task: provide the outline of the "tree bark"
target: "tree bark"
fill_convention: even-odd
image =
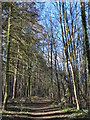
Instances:
[[[51,98],[53,98],[53,67],[52,69],[53,65],[52,67],[53,63],[52,59],[53,55],[52,57],[53,53],[53,37],[52,24],[51,27],[51,35],[52,33],[51,40]]]
[[[88,80],[89,90],[89,94],[88,107],[88,114],[90,118],[90,53],[89,42],[87,34],[86,20],[85,9],[85,3],[84,2],[80,2],[81,7],[81,11],[82,23],[83,30],[83,34],[85,45],[85,53],[87,57],[88,65]],[[88,2],[88,8],[90,6],[90,2]]]
[[[7,58],[6,69],[6,78],[5,91],[4,99],[3,104],[3,109],[2,107],[3,110],[6,109],[7,101],[8,96],[9,98],[9,92],[8,94],[9,88],[8,90],[9,86],[9,76],[8,71],[9,73],[9,68],[10,54],[10,31],[11,17],[11,6],[9,6],[9,10],[8,21],[8,28],[7,41],[7,50],[6,48],[7,52],[6,50],[7,54]]]
[[[55,72],[57,81],[58,93],[58,97],[60,103],[61,101],[60,88],[60,83],[58,77],[57,64],[57,53],[55,45],[54,44],[55,52]]]
[[[17,77],[17,73],[18,61],[18,57],[19,49],[19,45],[18,48],[16,58],[14,71],[14,76],[13,89],[13,94],[12,98],[14,99],[16,96],[16,89]]]
[[[2,5],[0,1],[0,109],[1,111],[2,103]],[[0,116],[1,117],[1,114]],[[0,119],[1,119],[2,118],[0,118]]]

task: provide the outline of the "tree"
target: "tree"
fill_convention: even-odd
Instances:
[[[7,99],[9,95],[9,91],[8,93],[9,89],[9,73],[8,75],[9,70],[9,66],[10,54],[10,33],[11,19],[11,6],[9,6],[9,12],[8,23],[8,27],[7,40],[7,61],[6,65],[7,63],[6,68],[6,78],[5,91],[4,99],[3,106],[3,110],[6,109]]]
[[[8,7],[4,6],[5,4],[4,2],[3,5],[3,11],[4,9],[5,13],[3,13],[8,15],[5,17],[3,16],[4,21],[3,24],[3,31],[7,31],[7,43],[3,43],[7,46],[5,50],[6,56],[5,61],[6,59],[6,65],[5,63],[6,70],[6,74],[5,91],[3,105],[3,110],[6,109],[7,101],[7,99],[11,97],[14,98],[16,97],[17,83],[18,80],[21,76],[21,80],[20,80],[22,84],[21,83],[19,90],[20,88],[20,96],[22,96],[25,94],[21,91],[23,91],[23,87],[25,90],[25,86],[24,86],[25,82],[24,81],[25,77],[30,78],[31,76],[32,75],[27,73],[25,76],[25,69],[29,68],[31,67],[30,64],[28,64],[31,60],[32,59],[31,55],[32,55],[34,59],[34,51],[31,49],[35,50],[36,45],[35,40],[37,35],[42,29],[42,27],[38,24],[37,19],[38,15],[35,7],[33,6],[35,5],[33,1],[32,3],[27,4],[19,3],[8,3]],[[28,94],[30,94],[30,84],[28,84]],[[34,10],[30,12],[27,10],[30,6],[32,8],[29,8]],[[4,26],[7,22],[8,19],[8,26],[6,27]],[[32,45],[33,42],[33,44],[32,49],[28,46],[31,45]],[[12,81],[10,78],[10,77],[14,78]],[[37,42],[39,38],[37,36]],[[30,23],[27,21],[30,20]],[[25,17],[26,15],[27,13],[27,17]],[[31,18],[33,18],[33,22],[32,20]],[[37,30],[36,32],[36,28],[38,28]],[[16,53],[16,49],[17,47],[17,51]],[[30,72],[31,72],[30,68],[29,71]],[[30,53],[28,52],[29,50],[30,52]],[[17,20],[16,18],[17,15]],[[22,54],[25,53],[24,55]],[[23,74],[22,72],[23,69]],[[5,37],[4,39],[6,39]],[[30,29],[27,29],[28,28]]]
[[[63,16],[65,27],[66,34],[66,38],[68,46],[68,54],[70,62],[70,65],[72,77],[74,90],[74,93],[77,106],[77,109],[80,110],[79,103],[77,96],[76,90],[75,79],[74,73],[72,65],[71,57],[70,50],[70,46],[68,38],[68,32],[66,20],[64,9],[64,2],[62,6],[63,8]]]
[[[89,89],[90,89],[90,50],[88,37],[87,33],[86,22],[85,7],[85,3],[84,2],[80,2],[81,8],[81,12],[82,22],[83,34],[85,45],[85,55],[87,56],[88,66],[88,74],[89,72],[88,77],[88,79],[89,83],[88,81],[89,85]],[[90,103],[88,103],[89,111],[88,115],[89,113],[89,118],[90,116],[90,106],[89,108]],[[90,94],[89,96],[89,102],[90,100]],[[90,91],[90,90],[89,90],[89,91]]]
[[[2,22],[0,22],[0,108],[1,110],[2,98]],[[0,1],[0,21],[2,21],[2,15],[1,17],[2,13],[1,15],[2,11],[2,5]]]

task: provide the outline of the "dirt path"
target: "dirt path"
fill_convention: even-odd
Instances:
[[[3,114],[3,119],[1,120],[70,120],[72,115],[73,117],[74,115],[73,111],[66,111],[66,113],[63,109],[62,111],[59,106],[51,104],[54,102],[52,101],[47,99],[39,98],[34,98],[33,102],[24,102],[26,101],[18,102],[17,101],[11,102],[12,101],[8,102],[8,104],[7,111],[4,111]],[[80,115],[79,113],[78,115]]]

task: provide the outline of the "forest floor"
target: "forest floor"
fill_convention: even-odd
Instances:
[[[31,103],[29,99],[26,99],[26,100],[22,98],[23,99],[19,99],[9,100],[7,104],[7,110],[3,111],[2,116],[2,120],[89,120],[89,118],[87,116],[87,111],[78,111],[74,108],[63,108],[62,110],[60,106],[55,104],[54,101],[47,99],[35,97],[33,99],[32,97]]]

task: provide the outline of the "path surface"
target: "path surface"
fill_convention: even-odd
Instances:
[[[53,101],[46,99],[39,98],[35,98],[34,101],[35,102],[23,102],[25,101],[19,102],[16,101],[12,102],[8,102],[8,104],[7,111],[4,111],[3,115],[3,119],[1,120],[70,120],[72,115],[73,117],[74,115],[72,111],[68,112],[66,112],[63,110],[61,110],[59,106],[55,105],[53,105]]]

